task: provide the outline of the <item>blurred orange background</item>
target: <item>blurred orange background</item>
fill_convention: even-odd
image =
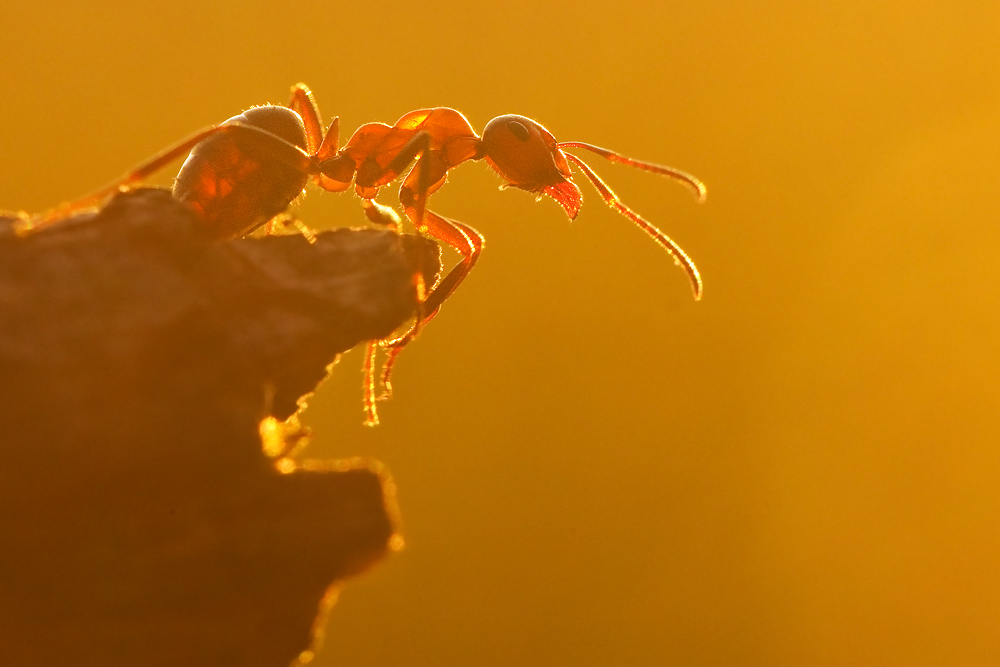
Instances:
[[[311,457],[370,456],[386,462],[398,482],[407,548],[342,592],[315,665],[983,665],[1000,663],[1000,421],[998,413],[1000,202],[1000,5],[965,0],[802,2],[453,2],[344,4],[271,2],[75,3],[12,0],[3,6],[0,208],[37,211],[87,192],[176,140],[257,103],[286,103],[291,84],[310,84],[326,121],[339,114],[345,136],[365,121],[389,122],[421,106],[461,109],[479,130],[495,115],[517,113],[538,119],[562,141],[586,141],[692,172],[709,184],[708,202],[699,207],[682,186],[595,158],[590,161],[627,203],[660,226],[694,258],[705,277],[705,299],[695,303],[683,272],[637,228],[605,207],[584,181],[585,207],[572,226],[555,202],[497,188],[500,180],[480,162],[461,166],[431,202],[433,209],[476,226],[488,245],[476,270],[397,365],[395,400],[381,405],[382,426],[362,427],[359,351],[345,356],[304,417],[318,431]],[[314,228],[361,223],[355,197],[311,191],[297,211]],[[396,203],[394,187],[380,201]]]

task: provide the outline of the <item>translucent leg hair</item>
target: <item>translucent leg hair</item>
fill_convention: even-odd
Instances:
[[[622,215],[631,220],[671,254],[677,264],[685,270],[691,283],[695,300],[700,300],[703,290],[703,284],[699,273],[694,263],[678,245],[651,223],[626,206],[611,189],[584,161],[572,154],[565,153],[567,158],[581,169],[608,205]],[[684,174],[685,178],[677,175],[683,173],[671,169],[669,173],[658,170],[666,168],[646,163],[638,163],[628,158],[614,160],[673,177],[690,184],[703,199],[705,190],[704,185],[693,177]],[[583,144],[559,144],[563,145],[590,146]]]

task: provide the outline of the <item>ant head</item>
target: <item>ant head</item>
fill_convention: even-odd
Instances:
[[[495,118],[486,125],[482,135],[482,142],[488,163],[512,186],[535,192],[542,190],[546,186],[555,185],[567,179],[570,175],[566,159],[556,145],[554,137],[540,123],[519,115],[505,115]]]
[[[571,174],[565,155],[558,147],[555,137],[539,123],[521,115],[505,115],[495,118],[487,124],[482,135],[482,143],[487,161],[511,186],[533,192],[540,192],[550,195],[563,206],[570,218],[575,218],[582,198],[579,190],[571,179]]]

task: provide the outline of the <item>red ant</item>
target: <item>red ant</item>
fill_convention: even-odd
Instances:
[[[393,181],[416,159],[400,186],[399,199],[406,216],[420,232],[451,246],[463,256],[460,262],[425,293],[425,286],[415,277],[422,310],[412,328],[396,339],[368,343],[364,365],[364,401],[367,425],[378,424],[375,401],[391,394],[390,372],[397,356],[422,326],[428,322],[474,266],[485,242],[482,236],[469,226],[426,209],[426,198],[443,185],[449,170],[468,160],[484,159],[506,181],[502,187],[514,187],[553,197],[573,220],[581,207],[582,195],[572,179],[570,161],[588,178],[608,205],[637,224],[674,257],[687,273],[697,300],[702,294],[702,281],[691,259],[668,237],[625,205],[585,162],[562,148],[584,148],[608,159],[676,179],[691,187],[701,202],[707,191],[699,179],[678,170],[629,158],[608,150],[580,142],[558,142],[541,124],[520,115],[499,116],[487,124],[480,138],[462,113],[444,106],[405,113],[393,126],[373,122],[358,129],[343,147],[339,149],[339,118],[334,118],[325,134],[313,96],[304,84],[295,85],[289,107],[270,105],[255,107],[216,126],[208,127],[157,155],[113,183],[77,201],[36,217],[31,226],[44,225],[96,204],[118,190],[139,183],[184,153],[191,152],[174,181],[173,195],[192,206],[211,235],[222,239],[246,235],[283,214],[310,178],[325,191],[346,191],[353,182],[370,221],[395,227],[400,221],[393,209],[373,202],[380,187]],[[379,345],[389,348],[381,379],[386,393],[375,398],[374,360]]]

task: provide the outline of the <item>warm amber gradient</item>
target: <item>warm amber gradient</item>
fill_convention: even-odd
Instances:
[[[328,3],[91,3],[15,2],[3,5],[1,207],[39,210],[91,190],[175,140],[258,102],[285,103],[291,84],[310,84],[327,121],[339,113],[344,135],[366,121],[392,122],[409,110],[442,105],[457,108],[479,129],[497,114],[519,113],[543,123],[561,141],[584,141],[693,173],[709,184],[708,202],[698,207],[684,189],[646,173],[594,159],[593,166],[623,200],[679,243],[697,263],[706,283],[700,304],[667,254],[580,182],[589,203],[571,226],[559,206],[516,191],[497,192],[498,178],[480,163],[459,167],[431,203],[437,211],[476,226],[488,240],[477,268],[395,367],[396,399],[381,407],[382,427],[361,426],[360,351],[347,356],[305,417],[320,433],[312,455],[377,455],[396,475],[407,548],[340,596],[317,665],[987,665],[1000,663],[1000,269],[1000,5],[967,0],[804,2],[682,2]],[[314,192],[299,210],[309,224],[364,219],[352,195]]]

